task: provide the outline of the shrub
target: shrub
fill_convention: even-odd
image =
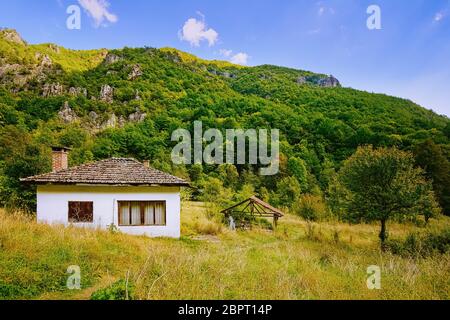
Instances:
[[[122,279],[110,285],[109,287],[100,289],[94,292],[91,296],[91,300],[133,300],[132,287],[126,280]]]
[[[398,240],[389,240],[387,243],[387,247],[392,253],[403,256],[412,257],[426,257],[435,254],[444,254],[450,251],[450,230],[449,229],[436,233],[429,233],[423,236],[413,233],[409,234],[404,241]]]
[[[322,198],[323,197],[312,195],[307,194],[300,197],[294,205],[293,208],[294,212],[308,221],[317,221],[322,219],[326,217],[327,213],[327,208]]]

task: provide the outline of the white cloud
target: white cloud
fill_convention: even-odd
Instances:
[[[231,63],[236,64],[243,65],[247,65],[250,56],[246,53],[241,52],[236,54],[233,53],[233,50],[224,49],[220,49],[219,52],[219,54],[227,58]]]
[[[118,16],[110,12],[108,8],[109,8],[110,4],[107,0],[78,0],[79,4],[85,9],[89,16],[91,16],[94,21],[96,28],[102,25],[106,25],[104,23],[105,19],[107,22],[114,23],[118,21]]]
[[[437,22],[438,22],[445,18],[446,14],[444,11],[442,11],[437,13],[436,13],[434,17],[434,21]]]
[[[450,2],[449,0],[446,7],[445,7],[441,10],[437,12],[436,13],[433,18],[433,22],[435,23],[439,23],[448,17],[450,13]]]
[[[240,52],[232,56],[230,60],[232,63],[241,65],[245,65],[248,63],[249,55],[245,53]]]
[[[326,8],[324,7],[320,7],[318,11],[318,15],[321,16],[325,13]]]
[[[326,7],[328,6],[323,5],[323,2],[317,2],[316,5],[319,6],[318,12],[317,13],[319,17],[320,17],[326,14],[334,15],[335,14],[335,10],[331,7]]]
[[[225,57],[230,57],[232,55],[233,51],[231,50],[224,49],[220,49],[219,51],[220,55],[224,56]]]
[[[207,41],[209,46],[213,46],[218,40],[219,35],[214,29],[210,28],[208,29],[204,21],[200,21],[194,18],[189,18],[185,23],[183,27],[180,31],[180,39],[189,42],[193,46],[199,46],[202,41]]]

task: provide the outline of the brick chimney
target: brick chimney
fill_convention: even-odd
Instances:
[[[59,147],[52,147],[52,171],[55,172],[67,169],[68,167],[68,154],[70,149],[69,148]]]
[[[149,160],[145,160],[144,159],[143,164],[146,168],[150,168],[150,161]]]

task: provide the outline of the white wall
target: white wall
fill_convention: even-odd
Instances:
[[[167,237],[180,238],[180,187],[132,187],[110,186],[74,186],[44,185],[37,188],[37,216],[38,222],[52,224],[58,224],[69,225],[68,218],[68,201],[93,201],[94,223],[90,224],[72,224],[76,226],[106,229],[109,225],[114,224],[122,232],[134,235],[146,235],[152,237]],[[166,201],[166,226],[136,226],[118,227],[118,201]]]

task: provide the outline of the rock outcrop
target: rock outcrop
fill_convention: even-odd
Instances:
[[[87,90],[86,88],[78,87],[70,87],[69,90],[69,94],[72,96],[79,96],[81,95],[87,97]]]
[[[308,82],[307,78],[303,76],[301,76],[297,79],[296,83],[300,85],[305,84]]]
[[[105,58],[104,61],[104,63],[108,65],[116,63],[122,60],[122,58],[117,55],[112,53],[108,53]]]
[[[97,113],[93,111],[91,111],[88,116],[90,121],[93,123],[96,123],[97,122],[99,117]]]
[[[143,99],[140,97],[139,90],[136,90],[135,93],[135,98],[134,99],[138,101],[140,101]]]
[[[42,96],[45,97],[60,96],[64,94],[64,86],[59,83],[54,83],[48,84],[49,83],[45,84],[43,88],[43,92]]]
[[[318,86],[323,87],[331,88],[332,87],[340,87],[341,85],[338,79],[337,79],[331,75],[327,77],[322,77],[320,78],[316,76],[301,76],[297,78],[296,82],[300,85],[309,84]]]
[[[114,128],[116,128],[118,124],[118,120],[116,115],[113,112],[103,124],[102,123],[101,129]]]
[[[221,75],[226,78],[236,78],[236,75],[229,72],[223,72]]]
[[[137,108],[136,107],[136,111],[133,113],[129,115],[129,121],[131,122],[135,122],[135,123],[144,121],[147,115],[147,114],[139,110],[141,109]]]
[[[58,45],[53,44],[49,44],[49,48],[53,51],[58,54],[60,53],[60,49]]]
[[[121,116],[118,118],[114,113],[107,115],[100,116],[95,111],[91,111],[88,116],[88,121],[84,122],[85,126],[94,132],[97,132],[111,128],[122,128],[126,123],[125,119]],[[107,116],[107,118],[104,117]]]
[[[53,64],[52,60],[51,59],[48,55],[45,54],[45,55],[39,52],[38,51],[35,55],[35,57],[39,62],[39,66],[45,68],[51,67]]]
[[[22,45],[26,45],[27,44],[21,37],[17,31],[12,29],[0,29],[0,36],[4,38],[5,40]]]
[[[132,69],[128,76],[128,80],[134,80],[143,75],[140,65],[136,64],[132,66]]]
[[[64,104],[64,105],[58,113],[59,118],[64,122],[67,123],[71,123],[77,120],[78,120],[78,116],[76,114],[70,107],[68,102],[66,101]]]
[[[238,77],[234,74],[226,71],[225,72],[219,71],[213,69],[213,70],[208,71],[210,72],[210,73],[217,76],[221,76],[227,78],[235,78]]]
[[[126,123],[126,119],[122,116],[120,116],[118,121],[118,125],[120,129],[121,128],[124,127]]]
[[[17,73],[24,68],[19,64],[6,64],[0,63],[0,78],[7,74],[13,74]]]
[[[113,97],[114,91],[112,87],[106,84],[101,87],[100,98],[100,100],[108,103],[112,103],[113,101]]]
[[[339,87],[341,86],[339,80],[334,77],[331,74],[329,77],[323,78],[319,80],[319,85],[323,87]]]

